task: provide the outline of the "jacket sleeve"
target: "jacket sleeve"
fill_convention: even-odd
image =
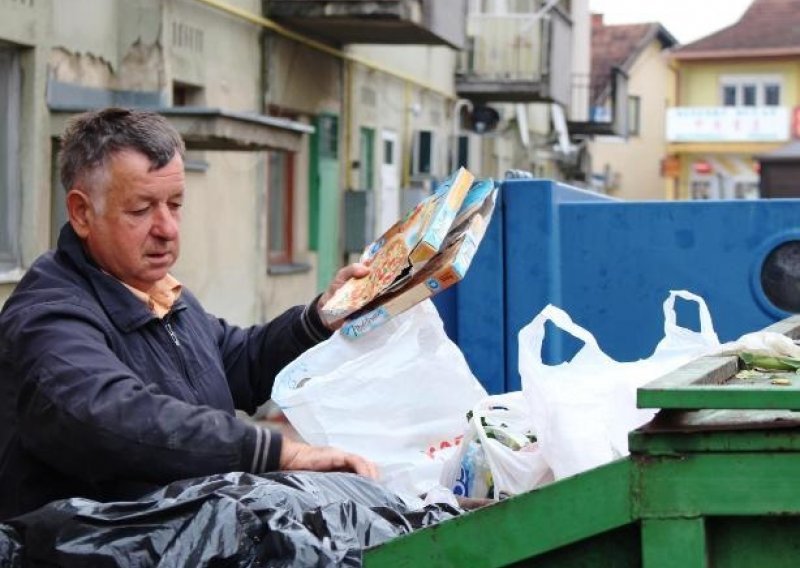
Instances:
[[[291,308],[266,324],[243,329],[228,324],[223,320],[214,318],[218,331],[217,339],[230,387],[236,407],[251,414],[270,397],[274,380],[280,370],[306,350],[329,337],[333,333],[324,326],[315,307],[316,299],[307,305]]]
[[[115,355],[109,343],[110,334],[104,332],[103,319],[94,313],[93,308],[73,302],[37,304],[5,320],[3,344],[14,353],[15,371],[20,380],[17,409],[20,442],[27,451],[57,470],[95,482],[124,478],[158,482],[231,471],[260,472],[277,468],[281,444],[280,435],[240,420],[224,411],[189,404],[166,394],[141,379]]]

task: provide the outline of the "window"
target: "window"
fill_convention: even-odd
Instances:
[[[766,84],[764,88],[765,92],[765,105],[770,106],[778,106],[780,103],[780,85],[771,83],[770,84]]]
[[[432,131],[426,130],[419,130],[414,133],[413,155],[412,170],[413,175],[432,175],[434,172],[434,136]]]
[[[383,164],[388,165],[392,165],[394,162],[394,141],[392,140],[384,139],[384,155]]]
[[[373,189],[374,177],[374,161],[373,157],[374,139],[374,130],[369,128],[361,127],[360,131],[359,162],[359,189],[365,190],[369,190]]]
[[[629,96],[628,103],[627,131],[629,136],[636,136],[640,135],[641,129],[641,98],[638,96]]]
[[[204,102],[204,90],[202,87],[177,81],[173,81],[172,94],[172,105],[176,107],[186,107],[203,106]]]
[[[292,264],[292,237],[293,231],[294,153],[275,151],[268,153],[268,194],[267,205],[268,227],[268,265]]]
[[[12,269],[19,265],[18,245],[19,209],[21,188],[19,163],[20,139],[20,129],[21,73],[19,51],[11,48],[0,47],[0,270]]]
[[[338,159],[338,117],[331,115],[323,115],[319,117],[319,158]]]
[[[736,96],[737,90],[735,86],[727,85],[723,87],[723,106],[736,106]]]
[[[756,106],[756,86],[752,84],[747,84],[742,86],[743,102],[743,106]]]
[[[721,101],[724,106],[779,106],[781,102],[782,81],[780,77],[772,75],[750,75],[746,76],[728,75],[720,78],[721,90]]]

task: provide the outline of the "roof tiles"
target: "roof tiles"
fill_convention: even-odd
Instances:
[[[800,51],[800,0],[755,0],[736,23],[705,37],[688,44],[676,50],[674,55],[678,58],[702,55],[714,56],[716,51],[719,56],[732,52],[770,50]]]

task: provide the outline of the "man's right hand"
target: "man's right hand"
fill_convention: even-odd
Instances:
[[[289,470],[332,471],[344,471],[353,472],[374,479],[378,479],[378,471],[376,465],[360,456],[331,447],[313,446],[300,442],[293,441],[284,436],[282,442],[282,446],[280,458],[280,470]]]

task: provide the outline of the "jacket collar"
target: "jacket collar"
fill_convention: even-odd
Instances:
[[[132,293],[118,280],[100,269],[86,251],[82,242],[68,221],[61,229],[57,245],[58,252],[64,254],[90,284],[99,302],[115,326],[125,332],[129,332],[157,318],[147,307],[143,302]],[[185,308],[183,302],[179,298],[172,307],[172,312]]]

